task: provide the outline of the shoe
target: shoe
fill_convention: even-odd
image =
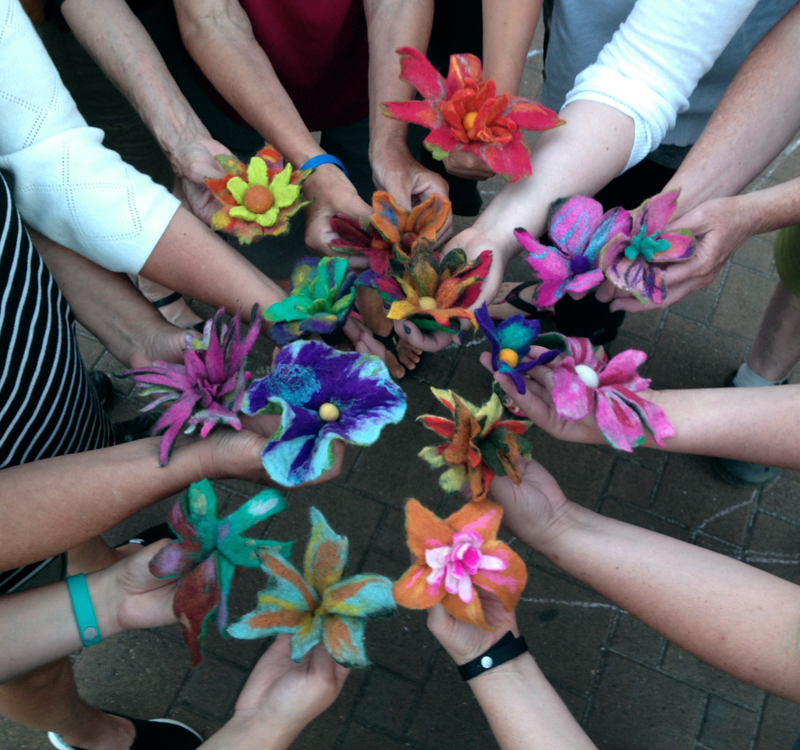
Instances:
[[[567,295],[557,302],[555,306],[556,327],[559,332],[567,336],[574,337],[588,338],[593,346],[606,345],[614,340],[625,318],[625,311],[610,312],[610,303],[604,303],[597,300],[592,292],[580,299],[576,300]]]
[[[112,429],[114,436],[116,445],[144,438],[150,436],[152,428],[158,420],[158,415],[150,414],[144,414],[132,419],[112,424]]]
[[[541,310],[531,303],[521,298],[521,292],[528,288],[536,286],[541,282],[535,280],[534,281],[522,282],[513,287],[507,294],[502,302],[492,304],[501,304],[506,303],[518,310],[528,319],[539,319],[551,316],[553,313],[546,309]],[[492,317],[496,321],[501,319]]]
[[[88,374],[89,381],[97,393],[101,407],[105,408],[110,401],[113,395],[113,388],[111,380],[107,374],[97,371],[93,371]]]
[[[183,723],[170,719],[163,718],[150,720],[140,720],[118,714],[112,714],[127,719],[133,723],[136,731],[135,739],[128,750],[196,750],[203,742],[203,738],[195,731]],[[60,750],[83,750],[66,743],[61,736],[48,731],[48,738],[52,745]]]
[[[123,546],[126,544],[134,544],[146,546],[162,539],[169,538],[174,540],[178,538],[167,523],[162,523],[145,530],[135,537],[130,539],[119,546]]]

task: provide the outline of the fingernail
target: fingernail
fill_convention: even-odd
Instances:
[[[411,333],[411,327],[405,324],[404,323],[403,327],[406,334],[410,335]]]
[[[469,331],[468,329],[463,329],[458,335],[459,340],[461,344],[463,344],[468,335]]]
[[[513,231],[518,232],[523,232],[527,231],[525,229],[521,227],[518,227]]]
[[[388,301],[383,300],[383,308],[388,311],[391,307],[390,303],[386,302]]]

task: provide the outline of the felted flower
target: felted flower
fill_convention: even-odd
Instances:
[[[552,398],[559,416],[576,422],[594,413],[598,428],[613,447],[629,452],[644,441],[644,426],[651,431],[657,444],[663,447],[665,438],[675,436],[675,430],[660,407],[654,403],[639,396],[637,392],[648,388],[651,381],[638,375],[637,368],[645,362],[647,356],[643,351],[627,350],[610,359],[601,348],[597,357],[588,339],[563,337],[558,334],[551,334],[539,340],[550,342],[561,338],[566,357],[555,367]]]
[[[496,539],[503,512],[501,507],[487,500],[467,504],[443,521],[412,498],[406,505],[407,545],[417,560],[393,586],[393,596],[398,605],[412,609],[427,609],[440,602],[451,615],[457,619],[484,629],[494,629],[485,620],[481,603],[475,587],[479,587],[496,595],[508,612],[516,606],[527,581],[527,570],[521,558],[505,544]]]
[[[186,337],[191,347],[186,349],[183,366],[156,360],[152,366],[128,370],[124,375],[136,381],[139,394],[158,396],[141,411],[149,411],[165,403],[173,402],[153,427],[153,435],[165,430],[161,441],[159,457],[162,466],[167,465],[173,444],[182,427],[188,422],[187,433],[191,433],[197,424],[202,424],[200,436],[205,438],[216,423],[223,423],[240,431],[241,424],[238,416],[250,374],[246,369],[246,359],[260,332],[261,321],[254,306],[249,330],[244,338],[240,338],[240,318],[238,313],[227,326],[222,320],[223,310],[219,310],[212,319],[206,322],[202,340]]]
[[[436,253],[427,245],[421,245],[405,263],[394,260],[390,261],[390,275],[379,275],[369,270],[360,276],[357,283],[374,288],[384,300],[391,303],[388,318],[394,320],[410,319],[423,330],[457,333],[459,329],[457,319],[466,318],[477,328],[474,313],[468,309],[478,298],[483,280],[488,273],[491,263],[491,251],[483,251],[476,261],[468,262],[462,249],[455,249],[439,260]]]
[[[516,484],[520,484],[522,477],[515,459],[517,454],[530,459],[531,444],[522,437],[531,423],[527,421],[509,420],[501,421],[503,407],[500,398],[494,393],[489,401],[479,408],[449,390],[442,390],[431,387],[433,394],[455,416],[455,421],[433,415],[424,415],[420,417],[424,425],[448,441],[441,446],[429,446],[422,449],[418,455],[435,468],[451,465],[440,477],[439,484],[446,492],[458,492],[468,480],[473,501],[479,502],[485,499],[493,476],[509,476]]]
[[[332,246],[345,253],[360,253],[370,260],[370,269],[379,274],[389,273],[389,263],[391,256],[405,261],[414,251],[419,240],[434,245],[438,232],[444,227],[451,210],[450,201],[435,193],[410,211],[398,206],[393,197],[385,191],[375,191],[372,201],[374,212],[368,221],[361,221],[342,214],[335,214],[330,221],[331,229],[341,237],[331,242]]]
[[[557,247],[546,246],[537,241],[531,234],[523,229],[514,230],[519,243],[528,251],[528,262],[541,282],[535,289],[532,298],[533,304],[540,308],[551,307],[568,292],[586,292],[600,285],[604,279],[604,272],[599,266],[600,251],[608,242],[619,235],[626,235],[630,232],[631,222],[630,214],[623,208],[614,208],[604,213],[601,204],[588,196],[577,195],[568,199],[555,202],[551,208],[549,235]]]
[[[307,334],[331,334],[343,326],[355,302],[355,288],[356,273],[348,270],[346,259],[333,257],[317,258],[307,257],[296,263],[292,273],[290,295],[266,309],[263,314],[264,319],[275,323],[269,331],[270,336],[280,347]]]
[[[309,341],[294,343],[282,349],[275,360],[272,374],[251,384],[242,408],[245,414],[281,412],[281,425],[268,442],[262,453],[263,463],[272,478],[282,485],[293,486],[316,479],[333,466],[334,456],[331,443],[336,439],[362,446],[370,445],[376,441],[385,425],[402,421],[406,408],[406,397],[402,390],[392,379],[385,365],[376,356],[336,350],[320,342]]]
[[[691,230],[681,229],[663,232],[675,210],[680,190],[675,190],[652,197],[643,203],[634,217],[630,233],[622,233],[603,248],[601,255],[601,263],[609,280],[616,286],[631,293],[644,304],[648,302],[660,304],[666,300],[667,290],[660,264],[682,261],[691,258],[695,249],[695,238]]]
[[[201,659],[201,646],[207,624],[216,611],[216,625],[224,635],[228,619],[228,597],[237,567],[255,568],[260,566],[259,550],[274,550],[286,555],[291,555],[292,544],[250,538],[242,535],[247,529],[286,509],[286,502],[276,490],[265,489],[220,521],[217,516],[217,499],[211,483],[206,479],[191,485],[181,500],[175,503],[168,516],[169,525],[178,538],[161,549],[149,563],[150,572],[157,578],[181,578],[174,597],[173,608],[191,654],[192,666],[197,666]]]
[[[346,667],[367,667],[370,663],[366,654],[364,639],[366,619],[392,616],[397,612],[392,596],[392,582],[384,576],[365,574],[342,578],[348,555],[348,539],[335,534],[320,511],[312,506],[310,513],[312,528],[304,560],[303,575],[280,554],[268,549],[260,551],[262,569],[269,576],[268,587],[259,593],[257,608],[229,627],[228,633],[238,639],[253,639],[291,633],[291,657],[297,663],[321,640],[333,659]]]
[[[484,82],[480,59],[470,54],[451,55],[448,77],[444,79],[422,53],[410,47],[403,47],[397,50],[401,57],[401,79],[415,86],[424,99],[400,102],[386,102],[381,105],[384,115],[423,126],[431,131],[423,143],[436,160],[442,160],[455,151],[466,150],[476,154],[496,173],[511,182],[531,174],[530,152],[520,129],[542,131],[563,124],[555,112],[532,100],[506,94],[497,96],[494,80]]]
[[[546,352],[533,360],[523,361],[540,332],[540,324],[538,320],[530,320],[521,315],[515,315],[504,321],[496,328],[489,314],[487,305],[485,303],[474,312],[479,325],[490,344],[492,351],[492,368],[511,377],[519,393],[524,395],[526,387],[522,374],[539,365],[547,364],[561,353],[557,349]]]
[[[215,157],[227,174],[221,178],[205,178],[206,185],[224,206],[211,216],[211,227],[215,230],[236,236],[241,244],[249,244],[266,236],[284,234],[289,228],[289,218],[311,202],[301,199],[301,186],[314,170],[293,171],[291,164],[284,165],[283,158],[276,149],[268,144],[250,160],[248,167],[233,156],[223,154]]]

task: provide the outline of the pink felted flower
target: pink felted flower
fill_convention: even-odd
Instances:
[[[401,79],[415,86],[424,99],[400,102],[386,102],[381,105],[385,116],[421,125],[431,130],[423,143],[436,159],[441,160],[454,151],[467,150],[477,155],[495,172],[508,181],[516,181],[531,174],[530,152],[520,130],[546,130],[563,124],[555,112],[534,101],[505,93],[497,97],[494,80],[484,82],[480,58],[470,54],[451,55],[448,77],[444,79],[420,51],[407,46],[397,50],[401,57]]]
[[[644,304],[648,302],[660,304],[666,300],[667,290],[660,264],[682,261],[691,258],[695,249],[694,234],[689,230],[681,229],[663,232],[675,210],[680,190],[674,190],[646,200],[635,215],[630,234],[622,233],[608,243],[601,251],[601,264],[608,278],[614,285],[631,293]]]
[[[650,430],[658,446],[663,446],[664,439],[675,435],[675,429],[659,406],[636,394],[649,387],[651,380],[638,376],[637,369],[646,359],[646,353],[636,350],[626,350],[609,360],[608,355],[600,349],[600,360],[595,356],[590,341],[584,338],[560,337],[564,340],[567,356],[554,368],[553,401],[560,417],[577,422],[593,413],[599,429],[613,447],[629,452],[644,441],[644,426]]]
[[[601,203],[587,196],[577,195],[565,200],[556,201],[552,206],[548,233],[556,247],[543,245],[524,229],[514,230],[519,243],[528,251],[528,262],[541,282],[535,289],[532,298],[533,304],[540,308],[551,307],[568,292],[587,292],[601,284],[605,276],[599,265],[599,256],[603,246],[619,235],[629,236],[631,226],[631,216],[624,208],[614,208],[604,213]]]

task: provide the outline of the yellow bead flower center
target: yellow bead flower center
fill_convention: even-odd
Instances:
[[[262,185],[251,185],[246,191],[243,198],[243,205],[250,211],[256,214],[262,214],[269,210],[274,204],[274,197],[271,191],[266,187]]]
[[[515,351],[511,349],[506,348],[501,350],[498,356],[499,360],[506,363],[509,367],[514,368],[518,365],[519,361],[519,356]]]
[[[321,405],[319,409],[319,413],[320,417],[323,421],[330,422],[338,420],[340,412],[337,406],[330,402],[326,402]]]
[[[465,130],[469,131],[473,127],[478,113],[471,111],[465,114],[463,118],[463,125]]]
[[[420,309],[426,311],[435,310],[437,307],[437,303],[435,299],[428,296],[424,296],[419,299],[418,305]]]

